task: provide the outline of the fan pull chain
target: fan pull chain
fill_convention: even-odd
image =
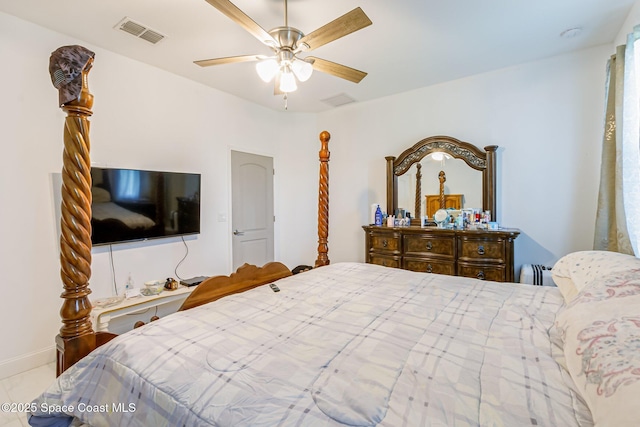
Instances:
[[[283,98],[284,100],[284,106],[285,110],[288,110],[288,98],[287,93],[285,93]]]

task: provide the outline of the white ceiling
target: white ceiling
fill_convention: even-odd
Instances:
[[[321,100],[344,94],[358,101],[365,101],[529,61],[613,42],[636,0],[290,0],[288,6],[289,25],[309,33],[356,7],[360,6],[372,21],[373,25],[314,50],[312,55],[368,72],[368,76],[358,84],[318,72],[289,96],[288,111],[317,112],[334,108]],[[254,63],[239,63],[203,68],[193,64],[194,60],[250,54],[271,54],[270,50],[204,0],[0,0],[1,11],[190,79],[273,109],[284,110],[282,96],[273,96],[273,85],[264,83],[256,75]],[[284,25],[284,0],[234,0],[234,4],[266,30]],[[155,45],[113,28],[126,16],[167,36]],[[560,38],[560,33],[576,26],[584,30],[574,38]],[[97,56],[95,66],[101,63]]]

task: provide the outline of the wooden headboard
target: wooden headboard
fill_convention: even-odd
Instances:
[[[89,118],[92,114],[93,97],[88,89],[88,75],[93,60],[82,70],[82,88],[78,99],[62,104],[61,108],[67,113],[64,130],[64,150],[63,155],[60,253],[61,275],[64,290],[61,295],[63,303],[60,311],[62,326],[56,338],[57,356],[57,376],[96,348],[114,338],[115,334],[94,331],[90,319],[91,308],[89,281],[91,274],[91,192]],[[230,294],[240,292],[291,275],[291,271],[281,263],[273,262],[260,268],[246,264],[229,276],[218,276],[202,283],[202,290],[194,291],[181,309],[194,307]],[[328,143],[331,135],[325,131],[320,134],[321,149],[320,154],[319,200],[318,209],[318,256],[315,266],[329,265],[328,250],[328,166],[329,156]]]

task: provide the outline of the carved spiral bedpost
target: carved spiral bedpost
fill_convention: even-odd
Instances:
[[[62,210],[60,248],[61,275],[64,291],[61,296],[64,300],[60,313],[63,324],[56,339],[58,350],[57,371],[58,375],[76,362],[95,347],[95,340],[90,319],[91,304],[88,297],[91,292],[89,288],[89,281],[91,274],[91,186],[89,124],[88,119],[92,114],[93,97],[88,91],[88,70],[83,70],[82,75],[82,91],[79,99],[63,105],[62,108],[67,114],[64,131],[64,145],[62,179]]]
[[[319,178],[318,224],[318,257],[315,263],[315,267],[325,266],[330,263],[328,256],[329,199],[329,190],[328,179],[329,167],[328,165],[330,154],[328,147],[330,136],[329,132],[323,130],[320,135],[321,148],[319,152],[320,167]]]
[[[62,326],[56,340],[58,351],[57,371],[59,375],[89,352],[96,345],[90,318],[91,308],[89,282],[91,275],[91,160],[89,155],[90,147],[88,117],[92,116],[93,96],[89,93],[88,82],[89,69],[82,72],[82,91],[78,100],[65,104],[61,107],[67,114],[64,131],[64,146],[62,176],[62,218],[60,226],[62,233],[60,237],[60,270],[64,291],[61,296],[64,300],[60,313]]]
[[[445,209],[446,207],[445,196],[444,183],[446,180],[446,175],[444,171],[440,171],[438,176],[439,178],[439,208],[441,209]]]
[[[93,96],[88,89],[88,75],[93,63],[94,53],[81,46],[63,46],[52,53],[49,66],[52,82],[59,92],[59,106],[67,113],[63,135],[64,143],[62,177],[62,188],[60,254],[60,274],[64,289],[61,295],[64,301],[60,310],[62,325],[56,338],[57,356],[57,376],[76,362],[86,355],[96,347],[96,335],[93,330],[90,319],[91,305],[89,298],[89,281],[91,274],[91,185],[89,125],[88,117],[92,116]]]

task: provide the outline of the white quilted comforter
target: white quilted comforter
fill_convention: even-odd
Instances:
[[[339,263],[280,280],[278,294],[265,286],[184,312],[177,313],[123,335],[101,347],[63,374],[32,405],[31,425],[66,425],[73,419],[95,426],[313,426],[336,425],[365,426],[564,426],[591,425],[590,414],[573,391],[567,372],[554,360],[555,349],[547,332],[563,299],[556,288],[486,282],[457,277],[417,273],[367,264]]]

